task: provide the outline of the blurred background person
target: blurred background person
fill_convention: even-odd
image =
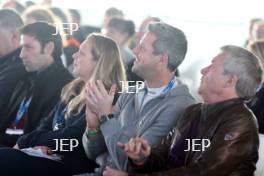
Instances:
[[[125,65],[125,66],[135,58],[134,54],[132,52],[126,45],[129,39],[134,35],[135,31],[135,26],[133,21],[129,20],[122,19],[116,18],[112,18],[109,22],[106,28],[106,35],[110,37],[115,41],[116,41],[118,45],[121,52],[122,59]]]
[[[69,12],[71,16],[72,22],[73,23],[77,24],[78,25],[78,29],[77,31],[73,31],[73,37],[81,43],[85,40],[87,34],[85,32],[82,26],[81,21],[81,15],[79,11],[75,9],[69,9]]]
[[[137,31],[135,36],[136,38],[136,43],[137,45],[144,34],[147,30],[148,29],[148,25],[153,22],[161,22],[161,19],[157,17],[153,17],[149,16],[150,17],[145,18],[140,25],[138,31]]]
[[[37,4],[35,2],[28,0],[30,1],[26,1],[25,4],[26,8],[30,7],[31,6]]]
[[[247,47],[248,47],[249,44],[253,42],[254,42],[253,33],[253,29],[254,25],[258,22],[263,21],[263,19],[259,18],[254,18],[250,20],[249,27],[249,36],[247,40],[245,42],[244,46]]]
[[[136,84],[136,81],[143,81],[143,79],[138,76],[134,73],[132,71],[132,67],[135,60],[135,56],[128,46],[127,47],[128,42],[134,34],[135,32],[135,26],[133,21],[119,18],[112,18],[109,22],[107,27],[105,31],[107,36],[111,37],[112,39],[116,41],[119,47],[121,54],[122,59],[125,66],[128,81],[135,81],[133,82],[129,82],[129,85],[133,85]]]
[[[51,7],[50,9],[53,13],[61,22],[65,40],[64,39],[63,48],[65,59],[65,64],[71,73],[72,71],[73,63],[73,59],[72,55],[76,52],[78,51],[81,42],[76,39],[73,34],[73,31],[77,29],[78,27],[72,20],[71,16],[69,12],[69,11],[55,7]]]
[[[52,4],[52,0],[43,0],[41,4],[44,5],[46,5],[51,6]]]
[[[253,98],[249,104],[249,106],[254,113],[258,121],[259,132],[263,134],[264,134],[264,96],[264,85],[263,82],[261,86],[256,93],[255,97]],[[263,66],[264,60],[264,40],[259,40],[261,41],[257,41],[251,44],[249,48],[260,60]]]
[[[4,118],[3,117],[3,113],[7,106],[9,100],[12,94],[15,89],[16,85],[19,80],[23,80],[28,75],[22,63],[20,56],[21,47],[20,46],[20,33],[19,28],[23,26],[23,22],[21,17],[15,10],[9,9],[1,9],[0,12],[0,70],[0,119]]]
[[[103,33],[105,33],[105,31],[104,31],[108,25],[108,24],[112,18],[119,18],[123,19],[124,18],[124,14],[121,10],[114,7],[111,7],[109,8],[105,11],[104,16],[103,23],[101,31]]]
[[[252,40],[253,38],[252,42],[254,42],[260,40],[264,40],[264,21],[262,20],[258,20],[260,21],[257,21],[253,24],[252,29]]]
[[[17,1],[15,0],[7,0],[9,1],[4,1],[1,6],[3,9],[14,9],[20,14],[22,14],[25,9],[24,5],[23,5]]]
[[[56,21],[54,14],[46,7],[48,6],[32,5],[26,9],[22,15],[23,20],[24,18],[25,24],[35,23],[34,22],[40,21],[49,23],[55,25],[53,24],[57,22]]]

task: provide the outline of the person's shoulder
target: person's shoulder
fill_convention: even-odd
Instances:
[[[256,127],[257,125],[257,121],[255,116],[253,112],[243,103],[239,104],[238,104],[225,109],[224,110],[221,114],[219,114],[224,121],[228,121],[228,123],[234,123],[239,124],[242,126],[251,126],[252,129]]]
[[[182,82],[179,78],[176,78],[177,84],[173,89],[172,89],[167,93],[171,96],[188,96],[192,97],[192,96],[187,85]]]
[[[191,104],[188,106],[186,108],[184,112],[185,115],[190,115],[200,113],[203,105],[203,103],[198,103],[194,102],[196,103]]]
[[[191,94],[188,88],[185,84],[178,84],[177,86],[173,88],[170,92],[167,93],[166,98],[171,99],[176,101],[173,103],[180,104],[178,103],[183,103],[185,102],[190,105],[191,104],[197,103],[196,102],[195,98],[194,98]]]
[[[177,127],[182,130],[185,126],[186,124],[190,124],[194,119],[200,119],[201,110],[203,105],[202,103],[195,103],[197,104],[193,104],[189,106],[185,109],[183,114],[179,119],[177,123]]]
[[[56,63],[56,67],[55,69],[56,75],[53,76],[62,77],[65,79],[67,79],[67,78],[71,80],[73,79],[73,75],[69,72],[67,68],[64,67],[62,63]]]
[[[236,116],[238,119],[239,117],[242,118],[245,116],[247,117],[249,116],[253,116],[253,114],[251,110],[249,109],[245,103],[238,103],[240,104],[236,104],[232,106],[230,106],[226,108],[225,108],[223,113],[225,113]]]
[[[8,64],[9,66],[13,66],[14,64],[15,63],[21,65],[19,66],[23,66],[22,61],[20,57],[21,48],[17,48],[19,49],[16,49],[12,51],[8,54],[4,56],[0,57],[0,65],[4,64]]]

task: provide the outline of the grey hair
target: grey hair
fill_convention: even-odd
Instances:
[[[237,76],[238,80],[235,88],[237,93],[240,98],[248,99],[254,96],[257,90],[260,86],[263,80],[263,67],[258,57],[249,51],[243,48],[236,46],[229,45],[221,47],[223,48],[220,49],[226,54],[226,58],[224,62],[224,74],[232,74]]]
[[[163,52],[167,53],[168,57],[168,67],[171,71],[175,71],[180,64],[181,64],[185,57],[187,50],[187,41],[185,35],[181,30],[169,25],[162,22],[155,22],[148,25],[148,31],[154,33],[156,37],[156,41],[153,44],[154,52],[152,53],[157,55],[163,53]]]
[[[15,10],[9,9],[1,9],[0,12],[0,28],[1,30],[6,32],[13,33],[19,29],[22,25],[23,27],[23,22],[21,17],[20,16]]]

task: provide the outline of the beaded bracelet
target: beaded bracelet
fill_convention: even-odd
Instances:
[[[87,130],[88,132],[88,136],[92,136],[90,137],[96,136],[99,132],[99,130],[97,129],[89,129]]]

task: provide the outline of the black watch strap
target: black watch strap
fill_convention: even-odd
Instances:
[[[110,114],[106,115],[102,115],[100,118],[100,122],[101,124],[110,119],[113,118],[113,114]]]

